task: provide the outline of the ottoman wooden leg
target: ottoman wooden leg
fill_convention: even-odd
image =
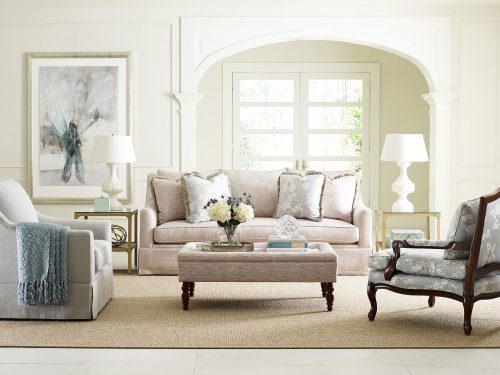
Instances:
[[[322,296],[325,297],[326,297],[326,283],[321,283]]]
[[[194,297],[195,284],[196,283],[192,282],[190,284],[190,297]]]
[[[328,311],[332,311],[332,307],[334,299],[333,292],[334,288],[333,287],[333,283],[326,283],[326,295],[327,307]]]
[[[190,283],[188,282],[183,282],[182,287],[182,302],[183,308],[184,310],[188,310],[189,305],[190,291]]]

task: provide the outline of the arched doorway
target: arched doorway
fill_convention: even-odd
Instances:
[[[426,78],[430,91],[423,96],[430,106],[429,115],[430,119],[429,206],[431,210],[441,211],[443,216],[442,225],[446,225],[450,211],[449,202],[449,149],[450,105],[455,95],[449,92],[450,68],[449,19],[444,17],[267,17],[186,17],[181,20],[181,56],[180,65],[181,79],[180,86],[182,92],[175,94],[180,103],[181,129],[181,170],[191,170],[196,168],[196,126],[197,104],[199,100],[198,86],[201,78],[208,68],[214,63],[225,57],[247,49],[274,43],[297,40],[322,40],[345,41],[379,48],[406,58],[415,64]]]

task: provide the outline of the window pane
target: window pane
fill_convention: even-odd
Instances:
[[[308,123],[309,129],[358,129],[362,127],[362,107],[309,107]]]
[[[293,102],[294,98],[294,80],[240,80],[240,102]]]
[[[293,157],[293,134],[248,134],[242,136],[240,139],[240,156],[270,156]]]
[[[293,129],[294,113],[294,107],[240,107],[240,125],[242,129]]]
[[[240,167],[241,169],[252,170],[269,171],[278,170],[286,168],[293,168],[293,161],[258,161],[246,160],[241,162]]]
[[[309,80],[309,102],[358,102],[362,101],[362,92],[363,80]]]
[[[309,134],[309,156],[357,156],[361,155],[362,147],[362,136],[359,132],[354,134]]]
[[[362,161],[308,161],[308,170],[327,171],[333,171],[352,170],[360,174],[362,170]]]

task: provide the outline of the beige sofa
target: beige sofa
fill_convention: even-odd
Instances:
[[[326,242],[331,244],[338,256],[338,274],[351,275],[365,274],[368,270],[367,258],[371,253],[372,241],[371,237],[372,219],[371,210],[364,205],[356,181],[352,186],[353,172],[325,172],[328,181],[342,181],[336,179],[345,177],[350,179],[353,191],[348,191],[344,186],[335,196],[323,195],[322,205],[324,219],[318,222],[303,219],[299,219],[300,233],[305,235],[310,242]],[[159,224],[159,211],[152,183],[153,178],[164,178],[172,181],[179,180],[182,174],[158,169],[156,174],[148,174],[146,202],[145,206],[140,212],[140,241],[138,253],[139,275],[178,275],[177,254],[186,242],[214,240],[217,236],[217,227],[216,222],[189,223],[184,220],[174,220]],[[224,170],[229,177],[232,195],[238,196],[245,192],[252,194],[254,203],[255,219],[240,226],[240,237],[242,241],[265,242],[270,234],[275,234],[276,219],[273,218],[278,199],[278,179],[282,171],[263,172],[234,170]],[[339,205],[345,207],[349,209],[343,220],[328,217],[324,214]],[[348,201],[337,201],[343,196],[352,196]],[[207,177],[212,172],[200,174]],[[174,204],[180,204],[177,200]]]

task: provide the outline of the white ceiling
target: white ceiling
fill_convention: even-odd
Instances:
[[[183,6],[196,6],[219,5],[229,6],[250,5],[274,5],[278,6],[309,5],[357,5],[378,6],[382,5],[389,6],[421,5],[448,6],[477,6],[500,5],[500,0],[0,0],[0,6],[5,7],[104,7],[137,6],[166,6],[170,5]]]

